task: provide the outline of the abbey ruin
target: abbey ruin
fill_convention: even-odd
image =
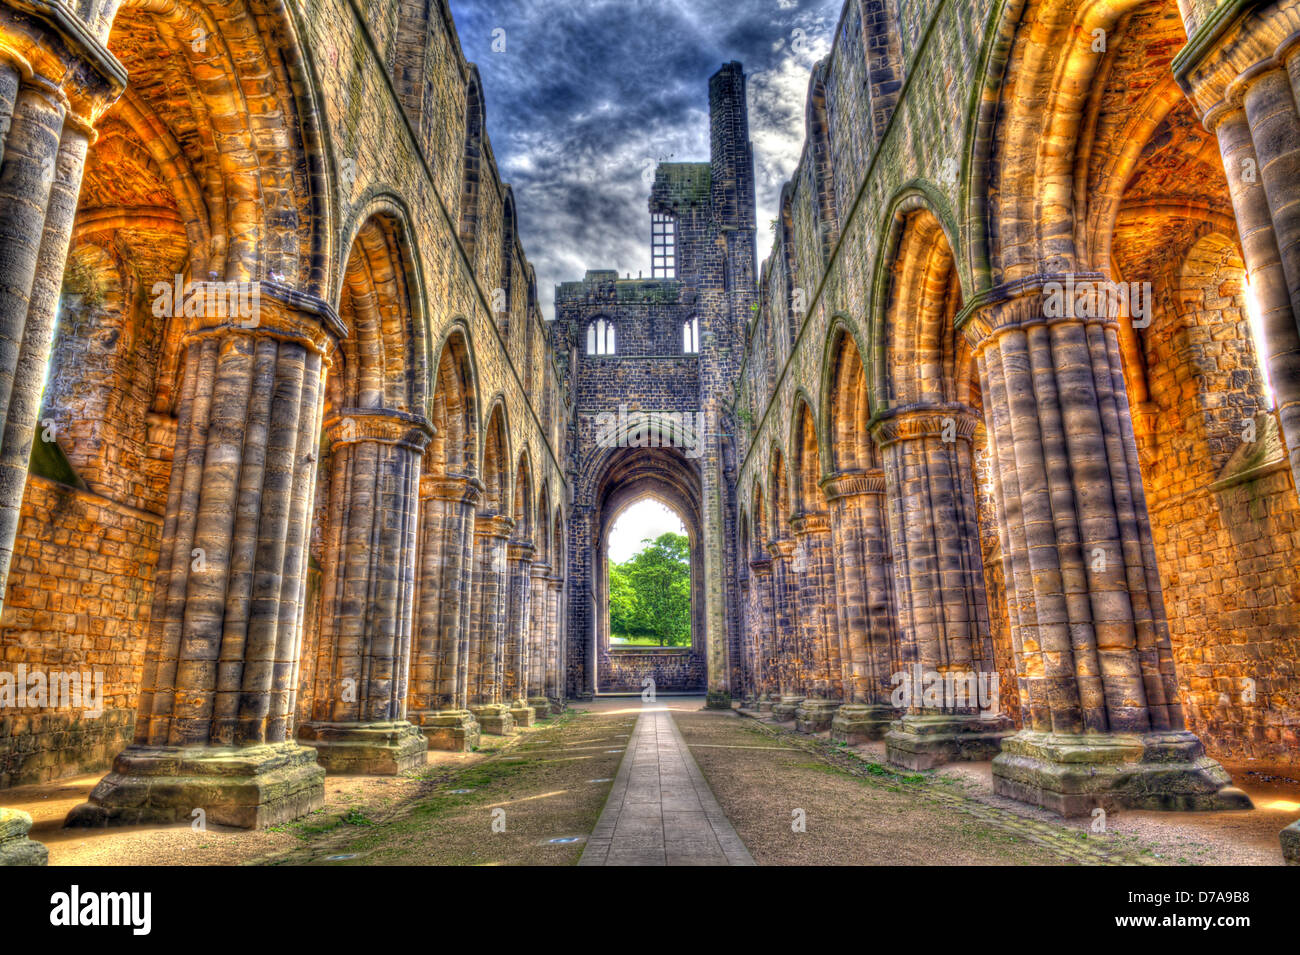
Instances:
[[[102,776],[65,825],[92,828],[187,822],[198,806],[212,825],[262,830],[321,809],[328,775],[410,774],[437,753],[468,753],[606,694],[697,693],[707,706],[849,745],[881,744],[889,765],[914,772],[991,760],[993,794],[1070,819],[1103,810],[1253,811],[1229,769],[1251,762],[1300,770],[1300,4],[1293,0],[845,0],[831,50],[808,78],[805,146],[772,223],[758,222],[745,67],[728,61],[706,80],[710,155],[658,165],[648,194],[650,276],[622,276],[600,261],[556,287],[550,322],[487,131],[483,81],[463,53],[447,0],[0,0],[0,792],[90,773]],[[634,653],[610,644],[607,540],[619,513],[649,497],[681,514],[692,553],[692,645]],[[26,814],[0,807],[0,862],[43,862]],[[1300,863],[1300,822],[1281,834],[1284,856]]]

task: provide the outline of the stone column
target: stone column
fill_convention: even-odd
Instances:
[[[837,615],[835,608],[834,558],[829,517],[825,512],[803,514],[791,522],[794,544],[791,568],[794,572],[796,620],[804,670],[804,682],[808,695],[796,709],[796,726],[800,732],[815,733],[830,729],[834,717],[843,700],[843,689]]]
[[[299,739],[316,749],[318,762],[332,773],[395,774],[424,765],[428,745],[421,730],[406,719],[416,571],[416,538],[421,459],[432,435],[431,426],[420,417],[393,410],[346,409],[326,423],[331,469],[322,590],[322,608],[311,716],[300,728]]]
[[[886,481],[890,535],[899,585],[900,675],[892,701],[906,709],[886,735],[889,760],[910,769],[927,769],[949,761],[990,759],[1011,725],[997,710],[996,675],[988,619],[974,498],[972,439],[979,420],[968,408],[953,406],[893,409],[878,416],[871,430],[882,451]]]
[[[474,618],[469,659],[468,681],[470,690],[469,707],[485,733],[504,736],[514,730],[514,721],[504,695],[505,651],[506,647],[507,549],[514,519],[498,515],[478,515],[474,527],[475,568]]]
[[[535,711],[539,718],[545,718],[551,715],[551,705],[546,693],[547,657],[551,636],[548,629],[549,609],[549,585],[550,565],[534,561],[530,568],[529,645],[530,659],[527,683],[527,702]]]
[[[469,653],[473,584],[473,527],[483,485],[477,479],[425,473],[420,480],[420,533],[414,628],[407,718],[424,732],[430,749],[468,752],[480,743],[480,727],[468,708],[467,667],[463,665]]]
[[[548,633],[546,695],[551,702],[552,712],[557,715],[563,712],[567,695],[565,691],[566,677],[564,665],[563,641],[567,630],[562,598],[564,585],[563,577],[550,577],[548,583]]]
[[[970,309],[961,327],[977,358],[986,409],[1012,638],[1019,682],[1023,729],[1005,742],[994,764],[995,791],[1070,815],[1086,815],[1095,807],[1224,809],[1250,806],[1245,795],[1231,788],[1228,773],[1207,757],[1199,740],[1185,729],[1125,385],[1115,317],[1074,315],[1075,309],[1047,308],[1040,287],[995,290],[988,303]]]
[[[24,10],[0,4],[0,604],[4,596],[55,328],[63,274],[87,152],[94,135],[93,125],[125,88],[128,76],[119,62],[62,6]]]
[[[1189,22],[1189,43],[1173,62],[1175,76],[1207,127],[1218,139],[1250,283],[1263,326],[1265,361],[1277,400],[1277,413],[1296,486],[1300,491],[1300,110],[1300,34],[1296,33],[1294,4],[1273,3],[1238,9],[1241,15]]]
[[[832,739],[853,744],[883,738],[897,714],[890,703],[899,628],[893,598],[893,568],[889,553],[884,471],[837,474],[823,483],[830,504],[833,544],[836,561],[835,585],[846,701],[836,714],[832,726]]]
[[[755,679],[756,705],[759,713],[771,713],[775,696],[779,700],[779,685],[775,679],[777,661],[774,646],[776,631],[773,597],[773,559],[769,557],[761,557],[750,560],[752,600],[754,611],[751,636],[755,644]]]
[[[802,681],[803,671],[796,618],[797,582],[793,580],[791,567],[795,546],[793,540],[785,538],[769,542],[768,546],[772,559],[772,579],[774,635],[773,640],[776,699],[772,707],[773,718],[782,722],[796,720],[796,712],[806,695]]]
[[[293,742],[292,724],[301,644],[305,581],[328,352],[346,330],[326,304],[267,281],[253,287],[256,307],[248,318],[227,317],[227,292],[197,285],[186,304],[187,319],[177,433],[134,742],[116,758],[113,769],[68,817],[68,825],[183,822],[202,809],[208,822],[252,829],[295,818],[323,805],[323,772],[312,749]]]
[[[517,728],[533,726],[537,712],[528,702],[528,681],[530,665],[530,613],[532,588],[531,569],[535,548],[530,542],[514,541],[509,544],[507,555],[508,598],[506,624],[506,645],[504,679],[504,699],[509,702],[511,715]]]

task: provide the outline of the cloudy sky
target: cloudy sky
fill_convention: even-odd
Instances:
[[[751,137],[755,147],[760,259],[768,253],[779,190],[798,160],[804,129],[803,111],[811,66],[828,52],[843,0],[449,0],[466,56],[478,65],[485,87],[489,135],[504,179],[514,186],[524,248],[537,271],[539,293],[547,318],[551,318],[554,284],[579,279],[588,268],[613,268],[624,274],[650,273],[648,193],[656,160],[708,161],[707,80],[725,61],[740,60],[749,75]]]

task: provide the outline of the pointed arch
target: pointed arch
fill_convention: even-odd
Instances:
[[[480,193],[482,186],[484,156],[485,102],[477,66],[470,64],[466,94],[459,222],[459,236],[466,255],[470,262],[474,261],[480,226]]]
[[[515,522],[513,536],[514,540],[532,542],[534,533],[533,482],[529,451],[526,447],[520,454],[514,482],[512,516]]]
[[[480,516],[500,515],[506,517],[511,509],[509,464],[511,457],[504,399],[498,398],[493,404],[484,430],[483,457],[480,473],[484,487],[483,500],[479,510]]]

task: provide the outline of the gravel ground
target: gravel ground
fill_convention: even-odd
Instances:
[[[1128,810],[1109,813],[1105,834],[1090,832],[1091,818],[1065,820],[1053,813],[993,794],[991,763],[985,762],[951,764],[933,773],[924,774],[927,790],[964,815],[976,815],[997,826],[1049,846],[1065,860],[1087,864],[1128,863],[1176,865],[1282,865],[1278,832],[1300,815],[1300,782],[1294,769],[1227,765],[1235,783],[1249,794],[1257,808],[1250,812],[1168,812]],[[828,756],[833,763],[884,764],[885,748],[883,741],[845,748],[830,743],[828,732],[812,738],[792,732],[793,724],[759,723],[740,717],[761,733]]]
[[[695,760],[742,840],[760,865],[887,865],[1056,864],[1062,861],[1056,852],[1000,827],[920,798],[926,785],[911,774],[893,774],[859,778],[764,731],[757,723],[728,713],[680,712],[673,714]],[[793,810],[805,812],[806,832],[792,832]]]

